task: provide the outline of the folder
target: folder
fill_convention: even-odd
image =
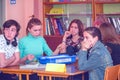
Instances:
[[[64,12],[63,8],[52,8],[49,13],[52,14],[63,14]]]

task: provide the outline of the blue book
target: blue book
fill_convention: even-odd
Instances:
[[[64,0],[59,0],[59,2],[64,2]]]
[[[64,33],[62,25],[59,18],[56,18],[57,26],[58,24],[58,29],[60,33],[60,35],[63,35]]]

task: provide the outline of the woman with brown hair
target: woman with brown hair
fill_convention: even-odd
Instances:
[[[71,55],[76,55],[76,52],[78,52],[80,47],[80,42],[82,41],[83,37],[82,33],[83,35],[83,29],[84,27],[82,21],[78,20],[80,19],[75,19],[73,20],[72,20],[67,31],[64,33],[63,39],[61,44],[59,45],[58,46],[54,52],[54,54],[58,54],[61,53],[59,54],[63,53]]]
[[[76,53],[80,50],[81,44],[80,46],[82,39],[83,41],[83,34],[84,26],[81,20],[77,19],[73,19],[70,24],[68,29],[64,34],[62,41],[63,42],[59,45],[58,46],[54,52],[54,54],[67,54],[71,56],[72,55],[76,55]],[[78,75],[72,77],[74,78],[72,79],[76,80],[80,80],[81,78],[81,74]],[[88,73],[85,73],[84,76],[85,76],[85,80],[88,80]]]
[[[106,23],[102,23],[99,28],[101,32],[102,36],[102,40],[103,42],[110,50],[113,61],[114,66],[115,65],[120,64],[120,40],[118,34],[116,33],[115,29],[111,23],[105,22]]]

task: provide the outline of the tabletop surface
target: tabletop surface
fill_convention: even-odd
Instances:
[[[55,72],[45,71],[45,66],[47,65],[43,64],[33,63],[31,64],[22,65],[16,66],[6,67],[4,68],[0,68],[1,71],[6,72],[18,72],[31,73],[32,72],[37,73],[41,74],[39,73],[50,74],[57,74],[55,75],[59,74],[57,75],[61,74],[62,76],[62,74],[67,75],[75,75],[80,74],[85,72],[83,71],[78,70],[77,63],[69,64],[66,65],[66,72],[62,73],[63,72]]]

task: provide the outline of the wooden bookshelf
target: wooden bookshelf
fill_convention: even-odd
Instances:
[[[57,5],[61,4],[88,4],[92,2],[90,1],[76,1],[74,2],[44,2],[44,4],[49,5],[59,4]]]
[[[43,23],[44,35],[46,35],[46,25],[47,27],[45,19],[48,18],[57,18],[62,17],[63,18],[67,17],[69,21],[67,22],[70,23],[74,18],[78,18],[79,16],[79,19],[83,19],[80,21],[84,22],[85,27],[86,26],[89,24],[86,24],[86,21],[90,22],[88,23],[92,23],[92,15],[93,17],[92,12],[93,14],[92,9],[92,0],[81,1],[77,1],[63,2],[50,2],[50,0],[45,0],[43,3],[43,12],[44,10],[43,15],[44,18]],[[60,7],[64,9],[64,13],[62,14],[50,14],[50,10],[53,8],[57,8],[55,7]],[[88,26],[93,25],[91,24]]]
[[[46,34],[46,24],[45,19],[49,17],[52,18],[56,18],[56,17],[58,18],[62,16],[63,17],[67,16],[71,17],[75,17],[76,19],[76,16],[80,16],[87,19],[87,18],[91,18],[89,19],[91,22],[90,26],[91,25],[92,26],[94,22],[95,21],[97,16],[103,15],[111,17],[112,16],[120,16],[120,10],[117,11],[119,12],[113,11],[113,13],[105,13],[104,11],[106,10],[103,10],[107,7],[105,7],[106,3],[108,5],[116,5],[117,3],[118,7],[120,7],[119,4],[120,4],[120,0],[110,0],[112,1],[108,0],[104,1],[106,0],[89,0],[79,1],[75,1],[71,0],[70,2],[50,2],[50,0],[43,0],[43,32],[45,36]],[[64,7],[69,6],[70,10],[72,6],[70,5],[78,5],[78,8],[74,8],[73,13],[75,9],[79,9],[77,10],[82,9],[80,7],[84,8],[85,7],[86,7],[85,10],[86,8],[86,12],[83,11],[83,13],[82,10],[80,10],[82,13],[77,13],[79,12],[74,13],[73,14],[71,9],[70,11],[64,10],[67,12],[63,14],[51,14],[49,13],[52,8],[56,7],[60,7],[60,5],[63,5]],[[81,21],[85,24],[85,22],[88,20],[85,20]],[[87,5],[88,5],[89,5],[88,8]],[[72,20],[72,18],[69,19]],[[85,4],[86,6],[84,6]],[[87,11],[88,9],[88,13]]]
[[[94,1],[95,9],[95,13],[94,11],[95,15],[95,19],[98,15],[102,15],[100,14],[104,15],[102,14],[109,16],[120,15],[120,9],[119,11],[118,9],[119,12],[107,13],[108,14],[104,13],[104,7],[105,9],[104,5],[108,4],[109,5],[115,5],[113,4],[117,5],[115,4],[120,4],[120,0],[116,0],[106,1],[95,0],[97,1]],[[120,7],[119,5],[118,7]]]
[[[103,20],[108,20],[108,22],[112,23],[115,28],[117,33],[120,34],[120,27],[119,29],[120,23],[120,0],[110,0],[112,1],[108,0],[110,1],[94,1],[95,9],[95,13],[94,11],[95,15],[95,19],[97,19],[97,17],[102,16],[100,17],[105,16]]]

